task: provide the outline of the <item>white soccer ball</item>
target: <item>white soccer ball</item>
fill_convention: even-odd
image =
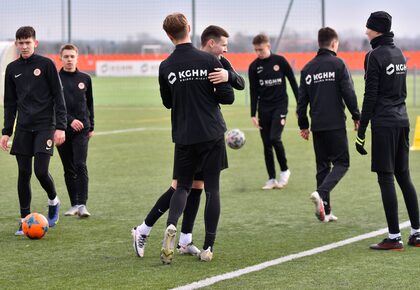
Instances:
[[[237,129],[233,129],[229,131],[228,131],[226,135],[226,142],[229,147],[233,149],[239,149],[244,145],[246,140],[245,135],[241,130]]]

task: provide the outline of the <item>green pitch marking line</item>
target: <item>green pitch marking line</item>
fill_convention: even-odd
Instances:
[[[198,281],[194,282],[190,284],[174,288],[171,290],[188,290],[197,289],[209,286],[221,281],[232,279],[240,276],[254,272],[260,271],[264,269],[269,267],[278,265],[290,261],[305,257],[310,256],[324,252],[357,242],[378,236],[389,232],[387,227],[382,229],[364,234],[340,241],[315,248],[294,254],[289,255],[265,262],[259,264],[223,274],[215,276]],[[410,221],[405,222],[400,224],[400,229],[406,228],[410,226]]]

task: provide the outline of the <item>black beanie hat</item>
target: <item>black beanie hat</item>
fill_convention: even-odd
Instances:
[[[392,16],[387,13],[388,12],[382,11],[372,12],[371,14],[367,21],[366,27],[377,32],[384,33],[388,32],[391,30]]]

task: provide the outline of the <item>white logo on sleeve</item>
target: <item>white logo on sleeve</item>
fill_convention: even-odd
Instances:
[[[311,75],[307,75],[305,78],[305,81],[307,85],[310,85],[312,81],[312,76]]]
[[[174,84],[174,83],[176,80],[177,79],[175,73],[171,72],[168,76],[168,80],[170,84]]]

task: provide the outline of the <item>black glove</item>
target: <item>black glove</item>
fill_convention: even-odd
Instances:
[[[355,144],[356,148],[359,154],[363,155],[367,155],[367,151],[364,149],[365,139],[365,135],[359,132],[358,133]]]

